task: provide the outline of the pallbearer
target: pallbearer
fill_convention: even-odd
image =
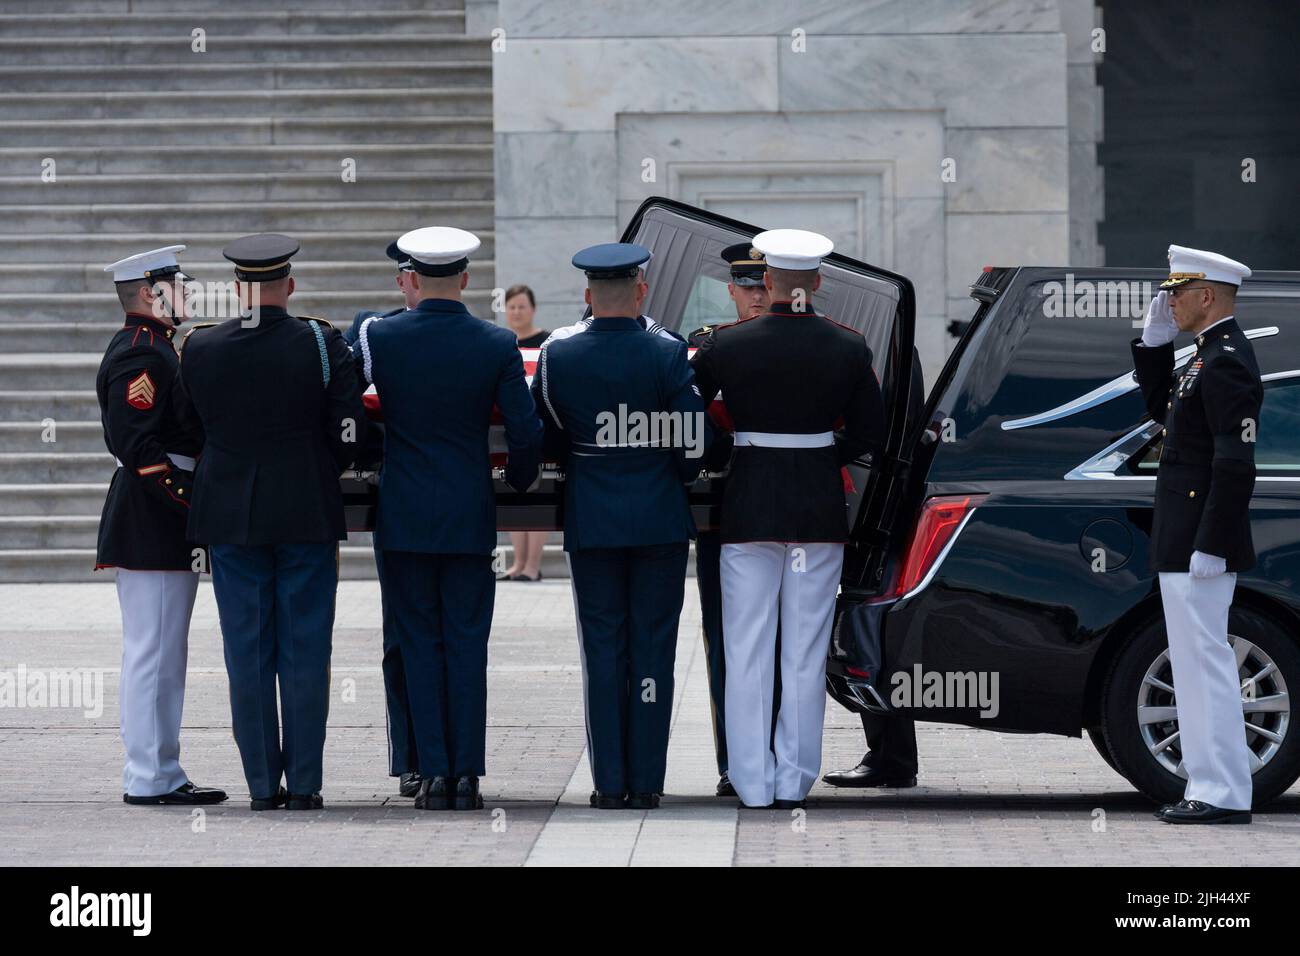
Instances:
[[[353,359],[341,335],[324,320],[291,315],[286,307],[295,287],[290,262],[300,245],[289,237],[271,234],[245,237],[227,245],[222,254],[234,263],[237,291],[246,316],[190,331],[181,350],[181,375],[208,439],[195,479],[194,499],[188,528],[191,539],[208,542],[230,686],[232,721],[254,810],[321,808],[322,763],[329,699],[329,666],[338,570],[338,544],[346,535],[339,475],[355,461],[364,440],[366,420]]]
[[[374,541],[382,551],[386,608],[401,648],[421,779],[415,802],[416,810],[474,810],[483,806],[479,780],[486,770],[487,655],[495,592],[492,553],[496,545],[495,504],[488,439],[494,404],[503,416],[508,447],[507,480],[522,492],[536,479],[541,428],[527,388],[522,358],[513,333],[473,316],[460,299],[469,281],[469,258],[481,242],[465,230],[436,226],[410,231],[397,241],[410,260],[417,305],[395,316],[363,321],[354,351],[382,404],[386,435]]]
[[[571,260],[589,279],[585,296],[593,315],[582,332],[544,344],[532,388],[547,430],[547,442],[566,464],[564,537],[574,588],[582,662],[589,757],[595,786],[590,805],[604,809],[657,807],[663,789],[673,694],[673,669],[689,541],[694,532],[686,487],[700,473],[707,436],[702,404],[688,364],[686,343],[650,332],[638,319],[647,288],[641,268],[651,253],[635,244],[609,243],[582,250]]]
[[[123,772],[124,801],[130,804],[211,804],[227,799],[224,791],[194,786],[180,765],[179,755],[189,627],[199,576],[194,548],[185,540],[195,462],[203,443],[201,426],[189,412],[178,380],[173,337],[184,316],[184,275],[175,256],[187,247],[175,245],[132,256],[108,266],[127,317],[108,347],[95,380],[106,446],[117,462],[99,526],[96,568],[114,568],[123,624],[120,721],[126,760]]]
[[[721,572],[726,662],[726,731],[730,780],[744,806],[801,806],[819,771],[825,698],[825,663],[849,522],[840,467],[882,447],[885,429],[884,409],[870,351],[860,334],[816,313],[811,301],[820,284],[820,263],[833,247],[825,236],[798,230],[776,230],[756,235],[752,244],[766,259],[765,285],[772,299],[766,314],[717,328],[703,341],[693,361],[701,396],[707,404],[721,390],[735,428],[735,453],[723,503]],[[781,667],[781,698],[773,749],[769,746],[775,669]],[[781,627],[780,660],[776,661],[777,620]]]
[[[1137,379],[1152,418],[1166,426],[1156,483],[1150,566],[1158,572],[1175,687],[1182,763],[1188,780],[1183,801],[1161,808],[1156,817],[1173,824],[1251,823],[1252,781],[1237,660],[1227,638],[1228,616],[1238,572],[1251,569],[1255,562],[1248,512],[1255,479],[1254,451],[1264,390],[1252,346],[1234,318],[1236,292],[1251,269],[1219,254],[1172,245],[1168,249],[1170,275],[1149,307],[1141,338],[1131,342]],[[1174,340],[1180,330],[1195,333],[1195,352],[1180,374],[1174,375]]]

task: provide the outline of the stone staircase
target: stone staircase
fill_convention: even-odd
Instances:
[[[293,309],[348,324],[356,310],[400,305],[384,246],[406,229],[441,221],[473,230],[483,238],[467,304],[485,318],[494,281],[491,67],[489,38],[466,36],[463,0],[54,0],[0,0],[0,581],[107,580],[91,573],[99,514],[114,465],[103,446],[93,380],[103,348],[123,318],[103,265],[133,253],[176,242],[187,244],[184,269],[202,280],[233,278],[219,249],[238,235],[268,230],[301,240]],[[354,535],[343,547],[344,577],[373,576],[373,562],[365,536]],[[205,30],[206,52],[192,51],[194,30]],[[344,182],[343,162],[355,160],[356,182]],[[55,422],[55,442],[46,442],[43,421]],[[55,181],[42,181],[52,159]]]

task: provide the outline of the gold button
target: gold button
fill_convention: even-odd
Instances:
[[[1224,339],[1228,339],[1230,337],[1229,334],[1225,333],[1223,336]]]
[[[171,479],[165,479],[165,484],[170,485],[173,483]]]
[[[177,490],[177,494],[179,495],[183,495],[184,493],[184,489],[182,488],[178,488]]]
[[[1189,498],[1194,498],[1196,494],[1197,493],[1193,490],[1194,491],[1189,491]]]

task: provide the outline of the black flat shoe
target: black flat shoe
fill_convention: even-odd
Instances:
[[[216,804],[227,800],[226,791],[214,788],[199,787],[188,781],[169,793],[153,796],[138,796],[123,794],[124,802],[131,805],[175,805],[192,806]]]
[[[421,781],[420,773],[414,771],[404,773],[399,776],[399,795],[403,797],[414,797],[417,793],[419,789]]]
[[[772,809],[787,810],[802,809],[806,808],[806,800],[798,800],[776,799],[772,805]]]
[[[265,811],[283,808],[287,804],[288,794],[284,788],[280,787],[272,797],[264,798],[253,798],[250,802],[250,809],[253,811]]]
[[[881,770],[868,767],[861,763],[850,770],[830,772],[823,776],[822,780],[829,785],[841,788],[895,788],[902,789],[915,787],[917,783],[917,776],[908,776],[890,775]]]
[[[1158,820],[1162,820],[1166,812],[1172,809],[1186,807],[1188,802],[1184,799],[1176,803],[1172,803],[1163,805],[1153,813],[1154,818]]]
[[[737,794],[729,779],[728,775],[724,772],[720,777],[715,792],[717,797],[736,797]]]
[[[1160,818],[1163,822],[1173,824],[1250,824],[1252,820],[1251,810],[1236,810],[1216,807],[1196,800],[1191,800],[1168,808]]]
[[[323,810],[323,799],[320,793],[303,795],[287,794],[286,809],[292,811]]]
[[[621,794],[608,794],[597,791],[593,791],[590,797],[590,807],[598,809],[622,809],[626,807],[625,795]]]
[[[626,802],[626,807],[630,809],[646,810],[658,808],[660,801],[660,796],[656,793],[632,793],[628,795]]]
[[[451,808],[448,781],[446,777],[436,776],[429,778],[422,778],[414,800],[414,808],[418,810],[447,810]]]
[[[457,779],[453,801],[452,809],[459,811],[469,811],[482,809],[484,804],[479,787],[479,777],[468,774]]]

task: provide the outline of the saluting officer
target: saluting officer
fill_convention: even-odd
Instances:
[[[382,630],[382,673],[385,692],[389,774],[399,778],[399,795],[413,798],[419,787],[418,759],[405,675],[399,644],[388,607],[382,550],[371,536],[381,596]],[[418,304],[419,292],[413,280],[413,272],[409,255],[400,251],[395,240],[386,247],[386,254],[397,266],[396,284],[406,300],[403,307],[387,311],[363,310],[357,313],[350,328],[342,333],[350,348],[358,341],[361,325],[369,318],[381,319],[402,313]],[[377,464],[382,459],[383,441],[383,424],[371,423],[362,464]]]
[[[1237,660],[1227,638],[1228,616],[1238,572],[1251,569],[1255,562],[1248,511],[1255,479],[1254,453],[1263,389],[1254,350],[1233,316],[1236,291],[1251,269],[1216,253],[1170,245],[1170,274],[1148,310],[1141,338],[1131,343],[1137,379],[1151,416],[1165,426],[1156,486],[1149,566],[1158,573],[1177,700],[1179,743],[1188,780],[1183,801],[1160,808],[1156,818],[1172,824],[1251,823],[1252,782]],[[1196,352],[1181,374],[1175,375],[1174,339],[1180,330],[1194,332]]]
[[[96,386],[106,447],[118,459],[99,525],[96,569],[114,567],[123,624],[123,648],[120,691],[120,726],[126,757],[123,772],[124,802],[135,805],[210,804],[226,800],[225,791],[194,786],[179,763],[180,735],[186,675],[188,632],[199,578],[192,546],[185,540],[195,460],[203,444],[202,427],[188,411],[177,375],[177,356],[172,342],[176,327],[184,320],[184,275],[175,256],[187,247],[175,245],[128,257],[107,267],[126,315],[123,327],[113,335],[97,374]]]
[[[527,386],[522,358],[512,332],[474,317],[460,299],[469,279],[468,258],[481,244],[475,235],[456,228],[429,227],[406,233],[397,244],[410,258],[418,305],[396,316],[363,322],[355,349],[367,380],[376,386],[387,428],[374,541],[383,553],[387,611],[399,641],[413,721],[421,782],[414,801],[417,810],[481,809],[480,778],[485,772],[487,646],[496,591],[491,557],[496,544],[495,503],[488,441],[494,404],[502,411],[508,448],[507,482],[524,491],[536,480],[541,429]]]
[[[698,475],[707,439],[705,417],[682,341],[648,333],[638,318],[647,288],[641,268],[651,254],[638,244],[610,243],[583,249],[571,261],[589,278],[585,298],[593,313],[582,333],[548,341],[542,349],[531,390],[543,412],[548,447],[557,448],[566,468],[564,542],[572,574],[583,668],[588,749],[594,783],[591,805],[600,809],[657,807],[663,789],[673,696],[673,667],[690,537],[695,533],[685,486]],[[653,422],[668,422],[666,429],[649,427]]]
[[[729,780],[725,730],[725,662],[720,571],[721,537],[719,530],[699,530],[696,539],[696,578],[701,608],[703,640],[705,647],[716,758],[719,776],[716,792],[718,796],[737,796]],[[739,321],[755,318],[767,311],[769,299],[763,279],[766,267],[763,255],[747,241],[725,247],[719,255],[728,265],[730,279],[727,288]],[[709,458],[721,457],[730,451],[731,443],[727,438],[717,438]],[[710,325],[689,334],[687,343],[697,348],[713,329]],[[725,468],[725,459],[716,463]],[[776,694],[779,700],[779,673]]]
[[[197,471],[189,529],[191,539],[208,542],[230,686],[233,728],[254,810],[321,808],[322,763],[329,699],[329,666],[338,572],[338,543],[346,534],[339,476],[359,454],[366,424],[360,386],[349,349],[338,331],[322,320],[291,315],[286,307],[294,289],[290,261],[300,244],[282,235],[256,235],[235,240],[222,253],[235,264],[236,288],[245,317],[191,330],[182,346],[181,375],[208,439]]]
[[[723,502],[721,574],[726,662],[726,730],[730,780],[745,807],[801,807],[819,771],[825,700],[825,662],[848,529],[841,466],[884,444],[884,404],[863,336],[814,312],[811,299],[820,285],[820,262],[834,247],[824,236],[799,230],[776,230],[757,234],[752,245],[766,256],[765,285],[772,301],[766,314],[715,329],[702,343],[693,360],[698,387],[706,404],[721,390],[735,428],[735,452]],[[774,742],[771,735],[778,616],[781,624],[781,697]]]

